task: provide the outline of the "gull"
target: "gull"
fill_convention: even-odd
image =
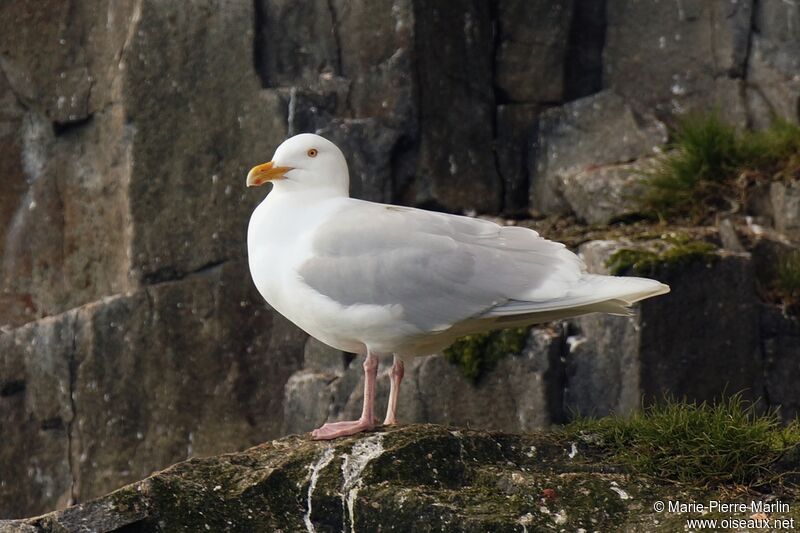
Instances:
[[[378,356],[393,354],[389,399],[384,425],[396,424],[397,399],[406,361],[413,357],[438,353],[462,336],[502,328],[524,326],[596,312],[627,315],[631,305],[640,300],[669,292],[668,286],[651,279],[588,274],[582,260],[560,243],[548,240],[528,228],[499,225],[491,221],[349,198],[349,172],[344,155],[335,144],[316,134],[300,134],[287,139],[277,149],[271,161],[251,168],[246,178],[247,187],[273,183],[272,190],[254,211],[249,222],[247,238],[249,268],[255,285],[268,304],[310,335],[335,349],[364,355],[364,404],[359,420],[328,423],[312,432],[312,439],[331,439],[373,429],[377,423],[374,410]]]

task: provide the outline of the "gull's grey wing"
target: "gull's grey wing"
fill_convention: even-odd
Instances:
[[[298,271],[305,283],[318,292],[343,305],[364,304],[402,307],[406,320],[426,332],[443,330],[463,320],[478,316],[511,300],[546,301],[563,297],[581,276],[583,268],[581,261],[561,244],[545,240],[531,230],[515,227],[503,227],[489,221],[406,208],[352,200],[313,235],[312,248],[313,256],[301,265]]]

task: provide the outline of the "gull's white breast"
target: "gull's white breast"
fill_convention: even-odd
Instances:
[[[336,213],[351,206],[348,198],[310,198],[308,194],[277,194],[273,192],[268,199],[258,206],[251,217],[248,229],[248,256],[251,275],[257,288],[268,304],[302,329],[319,340],[338,349],[363,354],[368,346],[374,352],[394,352],[406,341],[419,335],[420,331],[403,319],[403,309],[399,306],[381,306],[365,304],[343,305],[309,287],[298,273],[300,266],[314,255],[312,248],[316,230],[326,224],[335,223]]]

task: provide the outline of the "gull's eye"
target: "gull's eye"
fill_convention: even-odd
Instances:
[[[307,151],[307,155],[312,158],[317,156],[318,152],[318,150],[313,148]]]

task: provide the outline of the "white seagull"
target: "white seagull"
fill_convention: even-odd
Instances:
[[[384,424],[395,424],[398,393],[406,359],[439,352],[462,336],[502,328],[523,326],[595,312],[627,315],[629,306],[642,299],[670,292],[668,286],[652,279],[589,275],[581,259],[562,244],[547,240],[531,229],[501,226],[489,221],[349,198],[349,175],[345,157],[335,144],[315,134],[299,134],[280,144],[270,162],[251,168],[246,182],[249,187],[273,182],[273,189],[251,215],[248,230],[249,268],[256,287],[270,306],[315,338],[336,349],[364,355],[365,386],[362,416],[356,421],[327,423],[312,433],[313,439],[331,439],[372,429],[376,424],[374,405],[378,355],[394,354],[389,402]]]

